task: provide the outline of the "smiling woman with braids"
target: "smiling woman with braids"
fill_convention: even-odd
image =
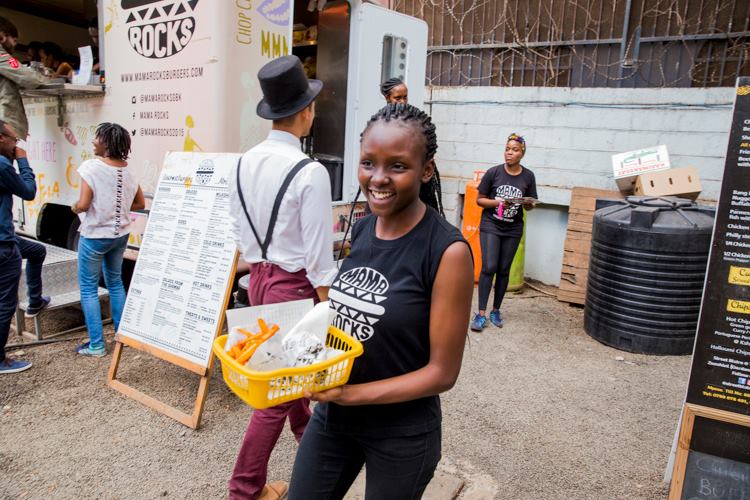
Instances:
[[[354,226],[351,250],[329,292],[334,324],[364,344],[364,354],[355,360],[348,385],[306,396],[319,402],[301,441],[292,476],[289,499],[342,499],[361,469],[366,464],[366,498],[419,499],[433,475],[441,454],[441,409],[438,395],[454,386],[460,370],[473,288],[472,253],[459,231],[438,214],[435,206],[419,199],[423,186],[432,184],[434,176],[434,156],[437,146],[434,124],[424,112],[410,105],[389,104],[370,119],[362,135],[358,180],[373,213]],[[437,197],[436,184],[427,190],[433,203]]]
[[[94,153],[98,158],[85,161],[78,169],[81,179],[80,199],[70,208],[77,214],[85,214],[82,218],[78,251],[78,275],[82,306],[90,341],[78,346],[76,353],[87,356],[100,357],[106,354],[104,342],[98,288],[100,274],[103,266],[105,283],[109,292],[112,317],[116,332],[125,304],[125,292],[121,276],[122,262],[130,231],[130,211],[146,207],[143,192],[129,171],[127,160],[131,147],[131,139],[127,130],[117,124],[103,122],[97,128],[92,142]]]

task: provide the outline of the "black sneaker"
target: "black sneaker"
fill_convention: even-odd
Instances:
[[[36,306],[30,306],[26,309],[25,314],[25,318],[31,318],[35,317],[44,309],[51,303],[51,297],[47,296],[42,296],[41,299],[42,302]]]

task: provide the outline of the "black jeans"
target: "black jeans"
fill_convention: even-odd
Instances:
[[[0,242],[0,362],[5,360],[5,346],[8,340],[10,324],[16,310],[18,299],[18,287],[21,271],[22,259],[16,242]]]
[[[510,269],[521,239],[520,237],[506,237],[480,231],[480,243],[482,258],[482,268],[479,281],[479,294],[478,299],[480,312],[486,310],[493,279],[496,274],[493,304],[493,309],[499,309],[508,286]]]
[[[414,436],[390,438],[380,438],[327,432],[318,416],[314,414],[309,422],[299,446],[293,469],[288,500],[325,500],[342,499],[365,464],[366,466],[366,481],[365,500],[407,500],[420,499],[433,475],[441,456],[441,432],[439,428],[429,433]]]
[[[22,258],[27,260],[26,268],[25,275],[26,273],[27,290],[30,306],[37,306],[41,305],[42,299],[42,278],[41,276],[43,264],[46,257],[46,249],[44,245],[24,238],[17,238],[18,247]]]

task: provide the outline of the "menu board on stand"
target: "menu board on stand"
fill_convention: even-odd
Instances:
[[[115,339],[115,348],[108,376],[109,386],[193,428],[199,427],[213,364],[212,343],[223,327],[224,315],[229,300],[237,262],[237,255],[229,218],[229,181],[232,170],[239,158],[239,154],[183,153],[167,153],[150,212],[145,233],[133,274],[124,310]],[[124,345],[140,350],[193,372],[201,377],[198,393],[192,414],[187,414],[133,388],[116,378]]]
[[[686,400],[678,433],[677,448],[669,498],[750,498],[750,78],[739,78],[738,82],[728,149],[703,295]]]

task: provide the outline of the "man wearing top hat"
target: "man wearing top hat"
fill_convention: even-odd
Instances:
[[[295,56],[285,56],[269,62],[257,74],[263,94],[256,111],[260,117],[274,121],[266,140],[244,153],[230,180],[232,227],[241,256],[250,266],[249,299],[252,306],[310,298],[327,301],[328,289],[337,272],[333,258],[332,204],[329,174],[322,165],[309,159],[301,150],[300,138],[309,134],[315,114],[315,99],[322,87],[322,82],[306,78],[301,61]],[[253,412],[229,484],[229,499],[272,499],[282,497],[288,486],[280,481],[266,484],[268,460],[288,417],[292,431],[299,442],[310,417],[309,400],[301,399]],[[280,201],[276,215],[272,213],[277,197]]]

